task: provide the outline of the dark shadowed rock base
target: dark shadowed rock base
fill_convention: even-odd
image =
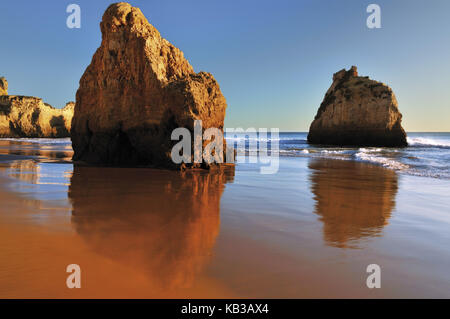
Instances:
[[[341,146],[371,146],[394,147],[398,147],[407,146],[405,130],[398,126],[390,130],[385,129],[373,130],[366,130],[362,131],[358,129],[346,128],[331,130],[325,130],[308,133],[308,142],[311,144],[336,145]]]

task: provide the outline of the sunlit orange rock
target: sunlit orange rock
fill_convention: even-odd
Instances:
[[[90,64],[82,76],[76,96],[75,112],[72,125],[72,140],[74,151],[74,161],[95,164],[120,165],[144,165],[170,167],[176,166],[170,158],[170,151],[175,142],[171,140],[171,133],[174,128],[185,127],[193,131],[194,120],[203,120],[203,129],[214,127],[223,130],[226,102],[217,82],[211,74],[203,72],[195,73],[181,51],[161,36],[157,29],[150,24],[140,10],[127,3],[117,3],[108,7],[101,22],[102,40],[101,45],[95,53]]]
[[[333,83],[326,93],[315,118],[310,127],[308,138],[308,142],[314,144],[324,144],[344,146],[348,145],[365,146],[407,146],[406,134],[401,125],[402,115],[399,111],[396,98],[391,88],[384,84],[358,75],[357,69],[354,65],[349,71],[343,69],[333,75]]]
[[[65,107],[61,109],[55,108],[48,104],[43,102],[41,98],[27,96],[5,95],[0,95],[0,137],[11,137],[54,138],[69,137],[74,106],[73,102],[67,103]]]

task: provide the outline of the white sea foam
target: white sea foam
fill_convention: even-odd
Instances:
[[[306,149],[284,149],[286,150],[280,149],[279,152],[281,155],[292,156],[303,156],[303,154],[310,154],[310,151]]]
[[[321,152],[321,153],[326,154],[343,154],[347,152],[344,150],[324,150],[322,151]]]
[[[298,141],[302,143],[306,143],[308,141],[307,140],[300,137],[289,137],[281,136],[277,138],[273,137],[265,137],[265,138],[258,136],[257,137],[245,135],[245,134],[238,133],[236,134],[225,134],[225,137],[227,141],[243,141],[241,140],[250,141],[259,141],[263,142],[280,141]]]
[[[414,137],[416,138],[408,137],[407,136],[407,141],[410,146],[431,146],[446,147],[450,147],[450,143],[449,141],[445,141],[428,138]]]
[[[383,150],[380,148],[360,148],[359,151],[362,152],[366,152],[368,153],[379,152]]]
[[[362,148],[355,155],[356,158],[362,161],[373,163],[380,165],[387,168],[398,170],[404,170],[409,168],[409,166],[391,158],[385,157],[379,154],[374,154],[377,153],[374,149],[369,149],[369,150]]]

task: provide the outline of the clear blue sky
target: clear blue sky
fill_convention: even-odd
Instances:
[[[307,131],[321,101],[331,82],[332,73],[357,64],[360,73],[390,85],[396,94],[406,131],[450,131],[450,0],[351,1],[291,0],[268,1],[262,0],[171,0],[129,1],[139,8],[163,36],[182,50],[196,71],[204,70],[212,73],[218,81],[228,102],[226,127],[278,127],[282,130]],[[0,4],[0,76],[4,76],[9,80],[10,94],[35,95],[56,107],[62,107],[67,101],[74,100],[79,80],[101,40],[99,25],[103,12],[112,1],[97,0],[47,1],[2,0]],[[67,29],[66,24],[66,8],[71,2],[81,5],[82,22],[81,29]],[[368,29],[366,25],[366,6],[374,2],[381,6],[382,29]]]

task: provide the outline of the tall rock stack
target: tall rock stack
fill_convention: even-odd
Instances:
[[[314,144],[324,144],[344,146],[383,146],[390,147],[407,146],[406,134],[401,125],[402,116],[398,109],[398,103],[392,90],[385,84],[372,80],[367,77],[358,76],[357,68],[353,66],[349,71],[343,69],[333,75],[333,83],[326,93],[315,118],[310,127],[308,142]]]
[[[193,132],[194,120],[202,120],[204,129],[215,127],[223,130],[226,102],[217,83],[212,75],[204,72],[196,73],[180,51],[161,36],[157,29],[150,24],[140,10],[126,3],[119,3],[109,6],[103,16],[101,24],[102,41],[80,81],[72,126],[72,142],[74,150],[74,161],[103,165],[142,165],[175,167],[170,157],[171,148],[177,141],[171,141],[172,130],[178,127],[184,127]]]

